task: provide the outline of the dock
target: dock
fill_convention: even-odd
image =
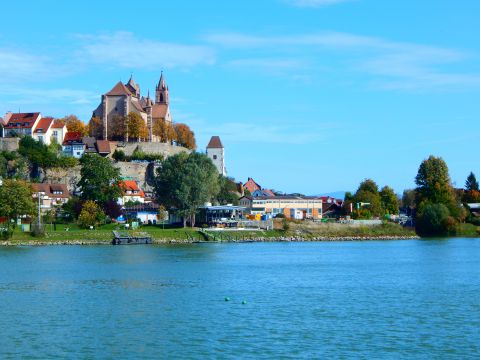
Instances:
[[[114,245],[125,245],[148,244],[152,244],[152,240],[151,236],[146,233],[135,233],[134,236],[131,235],[127,232],[113,231],[113,235],[114,237],[112,241],[113,246]]]

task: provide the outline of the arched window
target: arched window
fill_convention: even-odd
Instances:
[[[160,102],[163,102],[164,100],[164,98],[163,93],[160,93]]]

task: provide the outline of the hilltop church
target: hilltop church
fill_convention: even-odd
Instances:
[[[109,124],[114,116],[127,116],[131,111],[139,114],[145,122],[148,130],[148,137],[147,141],[152,142],[160,141],[153,133],[153,125],[155,121],[162,120],[172,122],[169,106],[169,90],[162,72],[158,83],[156,87],[155,98],[154,102],[150,97],[149,92],[147,97],[141,96],[140,88],[131,75],[128,82],[124,84],[120,81],[108,92],[102,96],[100,105],[93,111],[93,116],[99,118],[101,122],[103,130],[103,139],[109,139]]]

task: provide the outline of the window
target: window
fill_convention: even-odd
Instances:
[[[42,143],[43,143],[43,136],[38,136],[38,141]]]
[[[56,139],[58,136],[58,131],[53,131],[53,135]]]
[[[213,155],[213,159],[216,160],[217,159],[217,155]]]

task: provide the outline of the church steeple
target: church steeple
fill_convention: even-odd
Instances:
[[[140,97],[140,89],[138,85],[134,80],[133,78],[133,74],[132,74],[126,86],[132,93],[132,94],[138,98]]]
[[[156,94],[155,103],[158,104],[164,104],[168,105],[169,103],[169,93],[167,84],[163,75],[163,71],[162,70],[161,75],[159,81],[156,87]]]

